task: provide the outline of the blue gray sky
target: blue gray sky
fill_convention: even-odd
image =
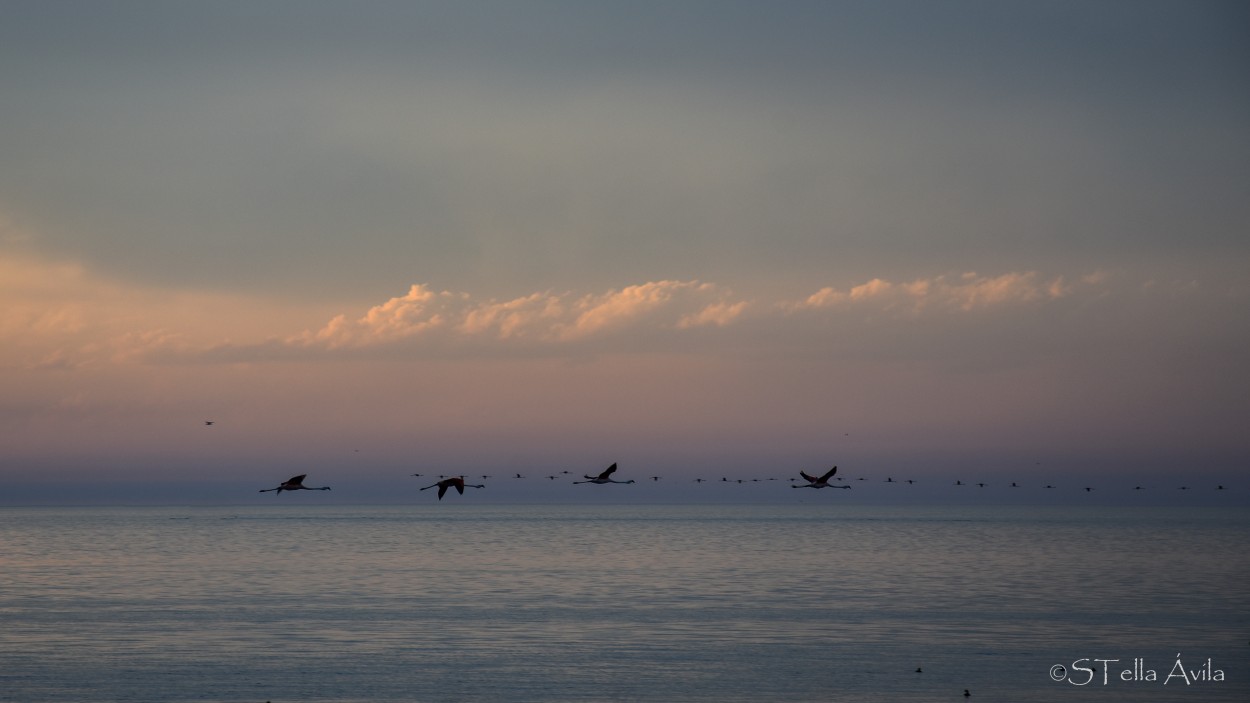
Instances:
[[[1164,483],[1245,483],[1250,451],[1250,242],[1250,10],[1238,2],[7,2],[0,32],[0,476],[13,496],[45,496],[89,485],[103,496],[132,495],[144,484],[229,493],[301,472],[360,486],[360,497],[392,496],[387,481],[413,473],[594,471],[611,463],[684,481],[705,474],[790,476],[836,463],[872,476],[904,472],[936,482],[967,473],[996,479],[1029,471],[1116,484],[1147,474]]]

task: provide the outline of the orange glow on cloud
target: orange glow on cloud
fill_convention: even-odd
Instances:
[[[502,301],[477,299],[467,292],[436,291],[420,283],[356,316],[339,313],[320,325],[295,334],[281,327],[310,314],[270,302],[188,291],[153,290],[98,278],[78,265],[9,256],[0,258],[0,290],[7,302],[0,314],[0,334],[11,341],[8,361],[34,368],[183,359],[191,360],[213,349],[256,350],[248,358],[264,359],[264,350],[290,349],[310,353],[416,344],[422,340],[493,345],[537,344],[552,348],[625,334],[683,335],[704,327],[725,329],[770,319],[784,320],[793,312],[833,311],[852,305],[911,314],[952,312],[969,313],[1015,305],[1034,305],[1092,291],[1105,291],[1111,276],[1101,271],[1069,279],[1061,276],[1047,278],[1033,271],[986,276],[970,273],[896,283],[878,277],[844,290],[826,286],[802,300],[764,303],[735,296],[728,288],[710,282],[666,280],[648,282],[593,294],[537,292]],[[807,324],[797,320],[787,323],[797,331]]]

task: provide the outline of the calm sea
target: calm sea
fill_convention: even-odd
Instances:
[[[422,701],[891,702],[963,700],[967,688],[973,701],[1248,701],[1250,697],[1250,519],[1242,510],[1149,508],[890,508],[835,505],[769,506],[483,506],[449,501],[412,506],[324,507],[305,501],[258,507],[0,508],[0,701]]]

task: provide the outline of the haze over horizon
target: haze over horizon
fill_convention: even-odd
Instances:
[[[787,478],[837,465],[854,476],[911,478],[928,487],[966,480],[1130,487],[1144,481],[1176,493],[1161,502],[1246,502],[1250,456],[1250,9],[1238,2],[533,2],[305,3],[9,2],[0,38],[0,506],[55,501],[242,500],[297,473],[337,487],[322,500],[424,500],[409,475],[596,473],[614,461],[638,481],[657,474],[686,493],[637,484],[638,496],[696,495],[693,478]],[[1227,496],[1174,490],[1229,485]]]

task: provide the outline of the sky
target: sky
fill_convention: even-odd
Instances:
[[[839,465],[846,476],[913,478],[918,496],[945,497],[953,480],[1094,486],[1108,495],[1145,481],[1170,500],[1248,501],[1250,481],[1250,10],[1241,2],[894,2],[558,2],[272,2],[5,2],[0,51],[0,502],[273,500],[256,492],[300,472],[342,501],[422,500],[412,473],[495,475],[492,499],[540,499],[556,487],[503,476],[595,473],[618,461],[620,478],[665,477],[646,486],[559,486],[570,501],[603,489],[674,501],[698,494],[694,478],[790,477]]]

